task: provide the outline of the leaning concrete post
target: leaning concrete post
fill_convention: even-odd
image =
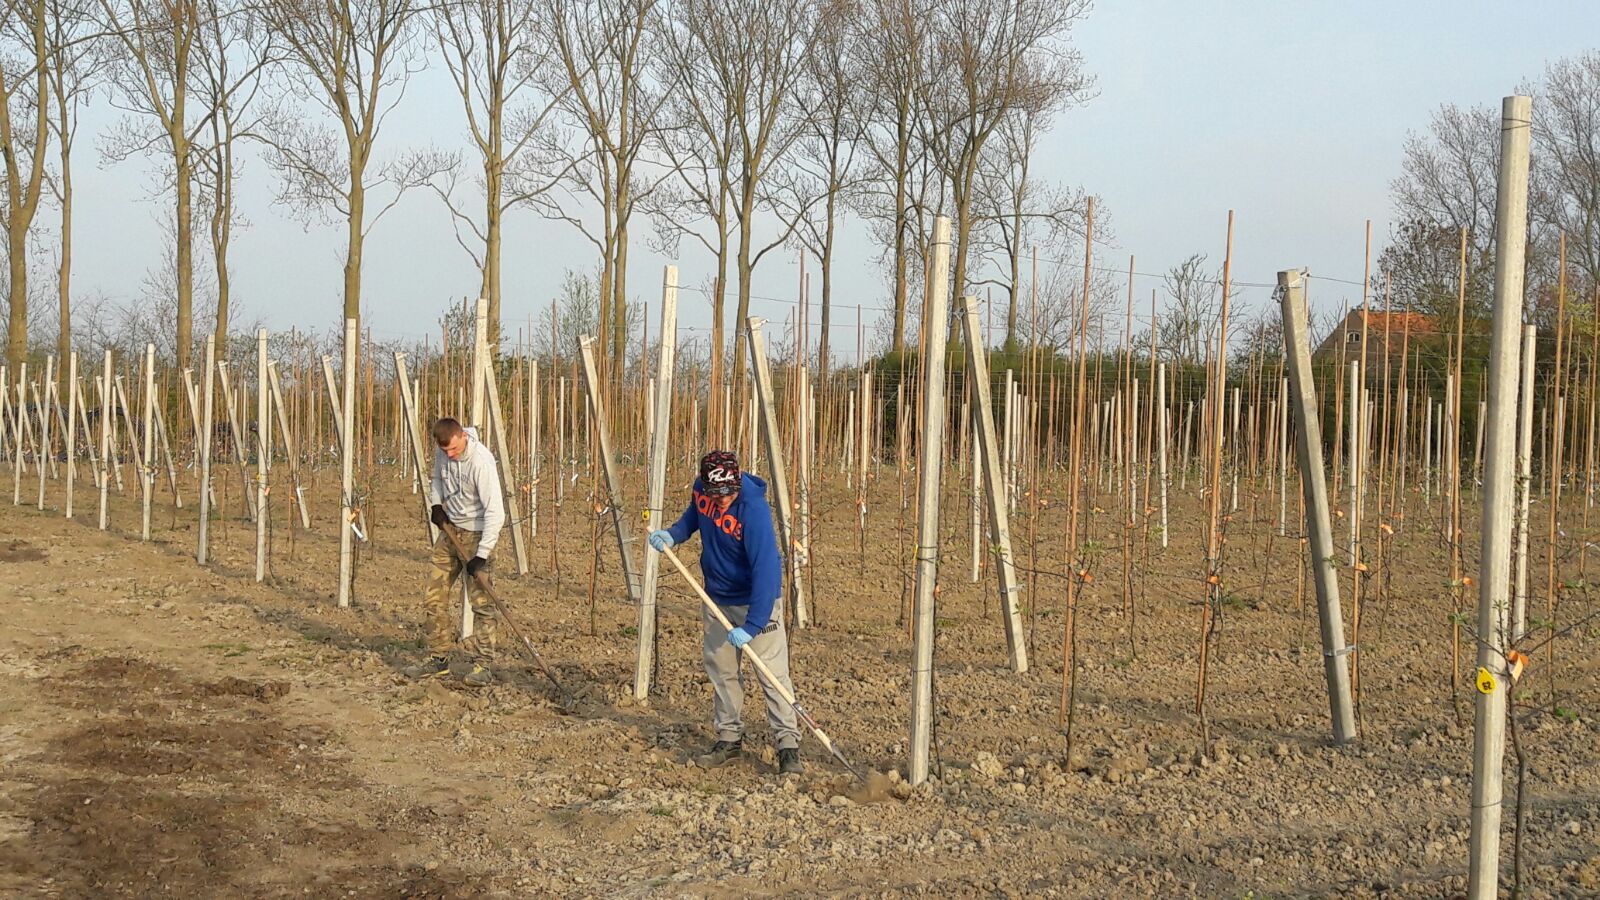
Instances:
[[[37,509],[41,511],[45,508],[47,481],[47,474],[50,468],[45,461],[53,458],[50,428],[52,419],[51,410],[57,377],[55,371],[55,356],[47,356],[42,397],[35,396],[41,401],[38,406],[40,436],[39,451],[37,458],[40,462],[37,498]]]
[[[789,593],[795,628],[808,627],[809,619],[803,581],[804,549],[798,542],[780,437],[778,432],[769,365],[761,328],[765,320],[750,316],[745,330],[758,403],[752,410],[752,415],[760,415],[760,429],[768,462],[769,477],[779,521],[781,550],[790,570]]]
[[[1516,396],[1519,349],[1518,340],[1524,305],[1525,252],[1527,240],[1531,97],[1513,95],[1503,100],[1500,160],[1496,208],[1495,283],[1488,379],[1487,416],[1491,424],[1486,443],[1478,589],[1478,693],[1476,697],[1468,895],[1473,900],[1496,897],[1498,892],[1503,760],[1509,681],[1505,656],[1514,485]]]
[[[1353,649],[1345,645],[1321,436],[1308,339],[1307,309],[1304,297],[1304,273],[1300,269],[1278,272],[1286,359],[1295,417],[1295,441],[1304,497],[1320,623],[1325,672],[1335,743],[1346,743],[1354,738],[1356,731],[1346,656]]]
[[[397,351],[393,355],[401,396],[405,426],[407,450],[418,474],[418,481],[422,487],[423,510],[426,519],[435,501],[432,490],[431,466],[426,452],[417,408],[414,383],[408,378],[405,354]],[[430,547],[438,538],[437,528],[428,517],[427,525]]]
[[[271,405],[274,411],[290,472],[302,527],[306,529],[310,528],[309,514],[301,481],[299,475],[297,455],[294,448],[293,438],[281,389],[276,362],[269,360],[267,364],[268,383],[271,393]]]
[[[979,443],[979,457],[982,467],[984,501],[987,505],[1002,618],[1013,672],[1020,674],[1028,670],[1027,645],[1018,599],[1021,588],[1016,572],[1010,537],[1005,485],[995,422],[987,356],[976,298],[964,296],[962,303],[968,377],[973,389],[977,416],[975,434]]]
[[[939,492],[944,452],[945,398],[945,358],[948,330],[950,219],[940,216],[934,220],[932,251],[922,322],[926,337],[927,358],[923,359],[923,419],[919,450],[919,490],[913,623],[909,780],[912,785],[920,785],[928,778],[933,712],[933,658],[939,535]]]
[[[593,348],[594,337],[583,335],[579,340],[584,380],[609,500],[608,504],[612,517],[628,598],[631,603],[640,605],[642,589],[632,555],[630,523],[625,513],[621,482],[612,451],[610,430]]]
[[[518,575],[526,575],[529,569],[526,540],[519,524],[522,518],[521,505],[516,489],[514,473],[506,439],[508,431],[505,425],[498,393],[498,385],[493,366],[486,365],[483,374],[483,392],[494,454],[498,458],[497,472],[501,485],[506,509],[509,515],[507,531],[511,537]]]
[[[669,433],[676,336],[677,268],[669,265],[664,268],[660,336],[650,438],[646,530],[665,528],[667,520],[664,514],[665,472],[669,450]],[[658,553],[646,553],[637,632],[637,651],[633,690],[635,700],[644,701],[648,696],[652,679],[657,618],[656,604],[660,558]]]
[[[200,482],[199,516],[197,530],[196,561],[203,566],[208,558],[208,529],[212,501],[211,470],[213,439],[214,396],[216,363],[215,356],[215,335],[207,335],[205,348],[203,400],[199,421],[199,444],[197,450],[199,458]],[[105,482],[110,478],[103,474],[101,486],[102,503],[105,495]],[[109,350],[107,356],[109,367]]]

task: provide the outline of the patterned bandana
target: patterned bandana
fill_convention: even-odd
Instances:
[[[700,479],[703,491],[706,495],[719,496],[730,495],[738,492],[741,484],[741,472],[738,461],[734,453],[723,450],[715,450],[706,454],[702,459],[700,465]]]

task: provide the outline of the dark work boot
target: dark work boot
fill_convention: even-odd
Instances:
[[[777,750],[778,772],[781,775],[799,775],[804,771],[798,748],[781,748]]]
[[[494,680],[491,670],[480,664],[474,663],[470,669],[461,676],[462,683],[471,687],[485,687],[491,685]]]
[[[695,762],[699,767],[708,769],[719,767],[732,760],[743,756],[742,740],[731,741],[717,740],[708,752],[695,758]]]
[[[407,677],[413,679],[420,679],[438,676],[448,672],[448,664],[445,658],[438,656],[431,656],[420,663],[404,668],[401,672]]]

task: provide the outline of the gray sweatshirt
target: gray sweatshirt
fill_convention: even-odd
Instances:
[[[451,460],[443,450],[436,447],[432,479],[432,486],[435,502],[443,506],[449,519],[460,528],[481,533],[476,555],[487,559],[496,544],[504,522],[503,500],[496,462],[491,452],[479,439],[475,428],[466,426],[467,448],[459,459]]]

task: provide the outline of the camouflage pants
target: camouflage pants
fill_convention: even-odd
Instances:
[[[424,602],[428,623],[426,644],[429,655],[444,657],[457,647],[457,630],[461,608],[458,591],[452,590],[458,578],[465,578],[464,569],[448,537],[441,533],[434,546],[430,558],[432,568],[428,579]],[[493,660],[498,652],[499,618],[491,602],[482,593],[474,579],[466,579],[468,593],[474,612],[474,634],[461,646],[481,659]],[[480,536],[478,532],[457,529],[455,533],[468,558],[476,554]]]

